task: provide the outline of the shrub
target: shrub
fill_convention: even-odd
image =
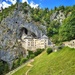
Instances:
[[[0,75],[4,75],[9,71],[9,67],[7,63],[2,61],[0,61]]]
[[[36,56],[43,52],[45,50],[43,49],[37,49],[35,53],[34,52],[35,56]]]
[[[21,58],[14,60],[12,68],[13,69],[17,68],[19,66],[24,63],[29,59],[27,58],[21,57]]]
[[[24,63],[29,59],[26,58],[21,58],[20,65]]]
[[[34,58],[35,56],[33,52],[33,51],[28,50],[28,57],[27,55],[28,59],[30,58]]]
[[[30,58],[34,58],[35,56],[36,55],[32,54],[31,53]]]
[[[47,48],[47,54],[50,54],[52,52],[52,48]]]
[[[14,60],[12,69],[17,68],[19,65],[20,67],[20,58],[15,60]]]

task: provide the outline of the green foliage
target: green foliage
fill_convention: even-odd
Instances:
[[[72,16],[70,16],[64,20],[64,21],[61,27],[60,26],[59,35],[60,35],[59,40],[61,41],[65,41],[75,39],[75,11],[73,11],[71,15]]]
[[[13,69],[18,67],[20,64],[20,59],[18,59],[13,62],[13,68],[12,66]]]
[[[27,61],[29,59],[25,58],[21,58],[20,62],[20,66],[21,65]]]
[[[64,11],[65,9],[65,7],[63,6],[59,6],[57,10],[59,10]]]
[[[12,12],[14,9],[16,5],[13,5],[8,8],[3,9],[2,13],[0,13],[0,22],[4,19],[2,18],[6,18],[9,14],[12,14]]]
[[[12,69],[14,69],[18,67],[24,63],[28,60],[33,58],[38,55],[44,51],[44,49],[37,49],[36,52],[35,52],[28,50],[28,54],[27,58],[25,58],[22,56],[21,56],[13,62],[13,66]]]
[[[34,55],[36,56],[43,52],[45,50],[43,49],[37,49],[35,53],[34,51]]]
[[[53,53],[52,52],[52,48],[47,48],[47,54]]]
[[[0,61],[0,75],[5,75],[5,72],[6,74],[9,70],[8,64],[2,61]]]
[[[28,50],[28,57],[27,55],[28,59],[30,59],[35,57],[35,56],[33,52],[33,51]]]
[[[35,13],[32,17],[35,22],[40,21],[40,17],[37,15]]]
[[[12,69],[14,69],[18,67],[24,63],[29,59],[27,58],[21,57],[19,58],[15,60],[14,60]]]
[[[56,44],[59,43],[59,34],[56,34],[52,36],[52,42]]]
[[[44,49],[37,49],[35,52],[28,50],[28,55],[29,53],[28,57],[29,59],[33,58],[38,55],[44,51]]]
[[[50,25],[47,30],[47,34],[50,38],[51,37],[56,34],[58,34],[60,25],[60,23],[56,21],[52,21],[50,24]]]

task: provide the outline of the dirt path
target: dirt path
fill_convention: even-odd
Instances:
[[[26,75],[28,75],[29,71],[32,69],[33,65],[31,64],[34,60],[34,59],[30,61],[32,62],[30,62],[26,65],[30,67],[25,74]]]
[[[11,75],[15,73],[17,71],[25,66],[29,63],[30,63],[35,59],[32,59],[28,61],[24,64],[13,70],[6,74],[7,75]]]
[[[32,69],[33,65],[27,70],[28,71],[24,74],[27,75],[28,75],[29,71]]]

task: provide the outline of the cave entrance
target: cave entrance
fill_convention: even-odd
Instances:
[[[34,33],[28,30],[24,27],[23,26],[20,30],[20,38],[27,36],[25,35],[31,36],[35,38],[37,37]]]
[[[28,34],[28,30],[25,28],[23,27],[20,29],[21,33],[25,33],[27,35]]]
[[[20,37],[20,39],[23,35],[27,35],[28,34],[28,30],[24,27],[23,26],[20,30],[20,35],[19,33]]]

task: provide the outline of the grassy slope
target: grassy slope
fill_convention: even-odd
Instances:
[[[26,71],[30,68],[28,66],[24,66],[24,67],[20,69],[13,74],[11,75],[25,75]]]
[[[34,65],[32,69],[31,70],[28,75],[75,75],[75,49],[71,49],[67,47],[64,47],[66,48],[62,48],[64,49],[58,52],[52,53],[49,55],[48,56],[46,52],[44,52],[40,57],[36,57],[34,63],[33,62]]]
[[[32,66],[31,70],[28,75],[75,75],[75,49],[71,49],[67,47],[63,48],[61,51],[55,52],[54,52],[48,55],[46,52],[44,52],[40,55],[36,57],[34,62],[31,64],[33,64],[33,68]],[[25,71],[26,72],[28,70],[27,66],[23,68],[22,69],[17,71],[17,73],[12,74],[14,75],[23,75]]]

